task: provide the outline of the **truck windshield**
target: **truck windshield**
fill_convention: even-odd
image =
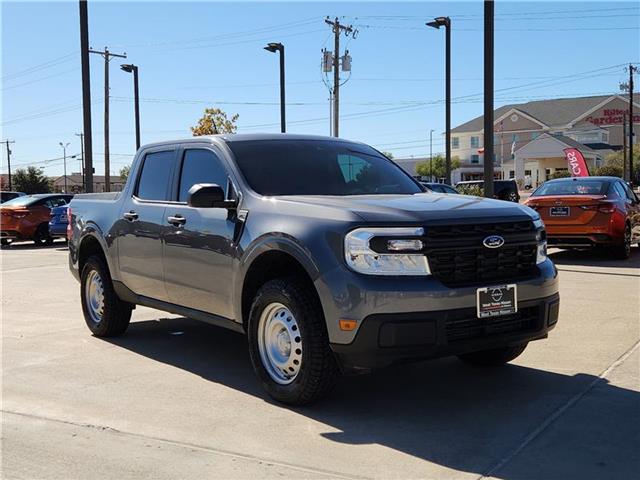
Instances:
[[[228,144],[234,155],[238,167],[251,188],[258,193],[265,196],[294,195],[360,195],[383,194],[413,194],[423,192],[415,181],[399,167],[369,146],[344,142],[315,140],[256,140],[254,141],[235,141]]]

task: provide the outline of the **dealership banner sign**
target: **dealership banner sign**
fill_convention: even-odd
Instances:
[[[563,150],[568,163],[568,167],[570,172],[573,177],[584,177],[590,175],[588,169],[585,159],[581,152],[577,149],[573,148],[567,148]]]

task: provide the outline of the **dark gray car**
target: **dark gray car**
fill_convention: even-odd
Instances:
[[[333,138],[276,134],[199,137],[144,146],[137,152],[125,189],[119,193],[77,195],[71,204],[70,268],[82,285],[82,307],[88,328],[98,337],[124,334],[136,304],[149,306],[247,333],[252,363],[265,389],[277,400],[291,404],[309,403],[328,392],[340,372],[360,372],[401,362],[455,354],[465,361],[482,365],[498,365],[516,358],[530,341],[544,338],[557,321],[559,306],[557,271],[546,255],[546,236],[537,212],[516,204],[474,197],[430,193],[395,164],[368,145]]]

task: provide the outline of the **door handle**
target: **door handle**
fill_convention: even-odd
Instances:
[[[123,214],[123,218],[130,221],[134,221],[138,219],[138,215],[137,213],[133,211],[128,211],[130,212],[126,212]]]
[[[177,227],[184,225],[186,222],[186,218],[180,215],[174,215],[176,216],[171,216],[167,217],[167,222]]]

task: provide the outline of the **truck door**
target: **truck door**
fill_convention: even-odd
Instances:
[[[175,186],[174,198],[175,202],[168,206],[165,212],[164,249],[164,269],[165,285],[171,302],[176,304],[226,317],[232,319],[232,290],[233,280],[231,276],[234,251],[233,242],[234,230],[237,222],[235,213],[223,208],[194,208],[187,205],[188,190],[196,183],[214,183],[220,185],[228,196],[229,173],[222,157],[210,144],[200,147],[186,146],[179,155]]]
[[[167,227],[165,219],[165,210],[171,194],[171,181],[174,171],[178,147],[166,147],[152,150],[146,153],[137,172],[137,180],[129,197],[125,202],[115,229],[120,273],[123,283],[136,294],[167,302],[167,295],[164,285],[162,262],[163,255],[162,234]]]

